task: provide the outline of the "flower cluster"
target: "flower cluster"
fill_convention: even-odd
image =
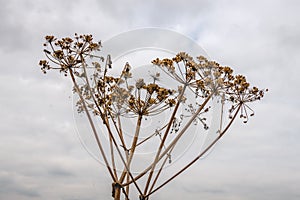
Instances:
[[[78,35],[76,33],[74,39],[67,37],[59,40],[53,36],[46,36],[44,46],[49,48],[43,49],[46,56],[51,62],[55,64],[60,67],[51,67],[46,60],[41,60],[39,64],[43,73],[50,69],[58,69],[66,75],[70,69],[75,69],[80,67],[83,63],[86,56],[91,56],[91,52],[94,51],[100,50],[101,44],[100,42],[93,42],[93,38],[92,35]]]
[[[156,74],[156,79],[153,79],[153,82],[149,83],[145,83],[144,78],[137,79],[134,84],[130,84],[128,80],[132,78],[131,67],[128,63],[126,63],[117,84],[111,91],[113,91],[109,97],[112,101],[113,113],[122,113],[121,110],[125,111],[125,113],[137,115],[143,115],[147,116],[151,115],[155,115],[162,112],[166,109],[175,105],[176,103],[176,98],[173,94],[177,93],[173,90],[165,88],[154,82],[156,81],[160,74]]]
[[[210,61],[203,56],[197,57],[197,62],[185,52],[181,52],[171,59],[165,58],[161,60],[158,58],[152,61],[153,64],[158,66],[174,79],[180,83],[188,87],[196,94],[196,98],[199,97],[204,98],[210,95],[216,95],[220,96],[224,95],[227,100],[233,104],[229,111],[230,115],[241,105],[241,113],[240,117],[244,119],[246,123],[249,117],[247,116],[253,116],[253,112],[249,115],[248,115],[247,110],[252,110],[246,103],[261,99],[264,95],[265,90],[260,90],[256,87],[250,88],[250,84],[246,80],[245,76],[241,75],[233,75],[233,70],[227,66],[222,66],[218,63],[214,61]]]
[[[86,58],[94,57],[99,58],[101,62],[105,61],[103,57],[93,55],[92,52],[100,49],[101,43],[94,43],[92,35],[75,35],[74,39],[68,37],[60,39],[58,39],[53,36],[46,36],[44,46],[48,48],[44,50],[46,57],[53,63],[57,65],[54,67],[50,66],[48,61],[42,59],[39,63],[41,69],[45,74],[47,70],[54,69],[58,69],[66,75],[71,73],[80,79],[75,81],[79,88],[73,90],[83,98],[77,101],[78,112],[84,111],[83,106],[84,101],[90,111],[91,110],[97,115],[103,114],[112,116],[125,115],[152,115],[157,114],[176,104],[176,97],[174,97],[175,91],[162,87],[155,83],[159,78],[160,74],[156,73],[153,77],[153,82],[146,84],[143,79],[138,79],[135,84],[129,84],[129,79],[132,79],[131,65],[126,63],[119,77],[109,76],[107,71],[113,66],[109,55],[106,62],[105,69],[101,69],[101,64],[95,61],[91,62],[95,70],[92,77],[88,77],[87,70],[89,66]],[[165,63],[173,63],[166,60]]]
[[[225,77],[221,77],[221,70],[216,62],[209,61],[202,56],[198,57],[198,62],[194,61],[194,59],[185,52],[181,52],[171,59],[166,58],[161,60],[158,58],[152,61],[153,64],[158,66],[162,68],[167,74],[180,83],[194,89],[196,94],[202,97],[207,97],[211,93],[217,92],[217,88],[223,83]],[[202,95],[199,94],[199,91],[202,91]],[[215,77],[220,76],[217,78]]]
[[[259,100],[264,97],[265,92],[269,91],[268,90],[268,89],[263,90],[265,89],[260,90],[256,87],[250,87],[250,84],[247,82],[245,77],[241,75],[236,75],[232,81],[227,83],[227,87],[225,91],[226,97],[232,104],[231,108],[229,109],[230,117],[231,118],[232,117],[232,113],[240,107],[240,118],[242,118],[244,123],[247,123],[249,116],[253,116],[254,112],[247,103],[253,102]],[[249,113],[250,110],[250,115]]]

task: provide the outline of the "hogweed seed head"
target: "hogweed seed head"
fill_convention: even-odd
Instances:
[[[170,115],[169,123],[159,128],[155,127],[154,136],[158,136],[161,142],[159,146],[164,149],[163,139],[169,134],[175,133],[182,134],[188,129],[184,126],[203,124],[203,130],[208,130],[206,113],[210,112],[211,106],[205,104],[213,97],[221,97],[222,104],[228,104],[230,109],[222,111],[227,112],[230,123],[238,116],[245,123],[255,114],[249,104],[262,99],[266,91],[250,85],[245,76],[233,74],[233,69],[227,66],[222,66],[217,62],[209,60],[203,56],[199,56],[195,60],[185,52],[180,52],[172,58],[157,58],[151,63],[159,67],[162,73],[166,73],[176,81],[175,85],[163,87],[159,81],[161,74],[157,72],[151,75],[151,81],[147,82],[145,77],[133,77],[132,68],[129,63],[125,64],[119,75],[111,75],[110,70],[113,66],[110,55],[105,60],[103,56],[99,56],[95,53],[101,49],[101,42],[94,42],[92,35],[81,35],[75,34],[74,38],[67,37],[60,39],[50,36],[45,36],[44,53],[48,60],[40,60],[39,65],[44,74],[49,70],[58,70],[65,75],[69,74],[74,85],[73,92],[80,97],[76,104],[78,112],[93,113],[96,117],[100,117],[109,134],[110,139],[114,139],[114,133],[122,143],[126,155],[133,156],[135,147],[146,141],[144,140],[137,144],[133,142],[131,149],[127,148],[123,139],[121,123],[123,119],[136,117],[138,121],[134,138],[138,141],[139,129],[143,128],[142,118],[149,118],[167,111],[174,113]],[[170,151],[165,153],[170,163],[172,147],[168,146]],[[218,132],[221,136],[223,131],[227,131],[220,128]],[[115,152],[116,147],[111,146],[111,152]],[[182,109],[182,113],[178,114],[177,110]],[[192,95],[187,95],[187,91],[191,91]],[[123,166],[130,166],[126,162]]]

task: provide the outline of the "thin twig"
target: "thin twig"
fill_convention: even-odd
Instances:
[[[114,181],[116,181],[116,178],[113,173],[109,164],[106,156],[99,138],[94,124],[92,119],[90,115],[86,105],[84,99],[81,94],[80,90],[77,84],[74,76],[73,73],[72,69],[70,67],[69,72],[76,90],[82,102],[82,104],[86,113],[87,116],[93,132],[95,138],[100,151],[106,165],[111,176]]]
[[[183,128],[173,140],[166,148],[161,154],[158,159],[158,161],[162,159],[163,158],[165,154],[167,154],[170,149],[176,144],[181,137],[186,131],[195,119],[205,106],[211,98],[212,94],[211,95],[206,98],[206,99],[198,109]],[[136,181],[142,177],[152,168],[153,164],[153,163],[141,172],[139,175],[136,176],[134,180]],[[132,183],[132,181],[128,182],[121,185],[125,185],[124,186]]]
[[[149,174],[144,191],[144,195],[146,195],[151,179],[155,168],[157,163],[158,163],[158,159],[160,154],[168,135],[174,119],[180,104],[186,88],[187,86],[187,84],[185,84],[182,90],[176,105],[171,116],[167,127],[164,134],[163,139],[162,139],[159,147],[154,160],[153,163],[153,165]]]
[[[226,132],[231,125],[234,120],[236,117],[242,105],[241,103],[237,110],[234,116],[231,120],[227,126],[217,138],[206,148],[193,160],[179,171],[174,175],[159,186],[151,192],[146,195],[146,197],[148,197],[152,194],[159,190],[160,189],[168,183],[179,175],[183,172],[198,160],[209,150],[213,147]]]

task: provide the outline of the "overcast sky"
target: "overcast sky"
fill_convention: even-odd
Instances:
[[[169,199],[246,200],[277,200],[286,199],[293,200],[300,199],[300,133],[299,74],[300,58],[300,2],[295,0],[274,0],[230,1],[220,0],[214,1],[204,0],[182,1],[140,1],[136,0],[124,1],[77,0],[67,1],[53,0],[49,1],[35,0],[0,0],[0,57],[1,61],[0,86],[0,110],[1,114],[0,133],[0,199],[16,199],[20,200],[39,199],[84,200],[111,199],[111,189],[110,180],[104,167],[91,158],[81,145],[74,130],[71,85],[68,80],[56,73],[49,73],[46,78],[40,71],[37,62],[43,57],[42,46],[44,35],[53,34],[59,37],[71,36],[75,33],[89,33],[104,41],[117,34],[139,28],[152,27],[164,28],[178,32],[191,38],[204,48],[211,59],[217,60],[221,64],[233,67],[235,71],[246,75],[250,82],[260,87],[267,87],[270,91],[263,100],[253,106],[256,112],[255,118],[251,118],[247,126],[237,122],[207,158],[199,162],[173,182],[153,196],[153,199]]]

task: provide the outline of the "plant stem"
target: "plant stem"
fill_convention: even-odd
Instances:
[[[109,136],[110,151],[111,155],[111,160],[114,174],[116,178],[117,180],[118,178],[116,169],[114,152],[112,141],[112,138]]]
[[[73,73],[72,69],[69,69],[69,72],[72,79],[72,81],[79,96],[85,111],[88,118],[88,120],[90,124],[95,138],[99,149],[103,158],[107,168],[113,180],[116,181],[116,178],[113,173],[109,164],[106,156],[99,138],[94,124],[89,112],[86,105],[84,98],[83,98],[79,88],[77,84],[74,76]]]
[[[207,98],[198,109],[190,119],[184,127],[178,134],[171,143],[166,148],[161,154],[158,159],[158,161],[162,159],[163,158],[165,154],[167,154],[170,149],[174,146],[185,132],[195,119],[205,106],[208,102],[210,99],[212,95],[211,95],[207,97]],[[153,163],[149,166],[142,172],[138,175],[136,176],[134,180],[136,181],[146,174],[152,167],[153,165]],[[124,183],[123,186],[125,186],[132,183],[132,181],[126,183]]]
[[[166,164],[167,159],[168,161],[168,156],[166,156],[161,166],[160,167],[159,172],[158,170],[157,174],[154,179],[149,191],[150,194],[151,192],[152,191],[154,186],[155,186],[157,179],[158,181],[159,176],[161,173],[165,164]],[[169,156],[173,150],[175,146],[173,146],[173,147],[169,152]]]
[[[127,172],[125,171],[131,172],[127,170],[130,170],[130,165],[135,151],[138,140],[140,129],[141,127],[142,115],[141,113],[138,117],[136,127],[135,133],[130,150],[129,155],[127,162],[127,169],[125,168],[119,180],[121,184],[124,180],[125,176]]]
[[[115,189],[114,194],[114,200],[120,200],[121,192],[121,188],[119,187],[115,187],[114,191]]]
[[[179,171],[174,175],[158,187],[154,190],[148,194],[147,193],[146,197],[149,196],[155,192],[160,189],[168,183],[179,175],[187,169],[198,160],[209,150],[219,141],[229,128],[236,117],[241,107],[241,105],[239,105],[239,106],[233,117],[227,126],[213,142],[207,147],[193,160]]]
[[[168,135],[174,119],[180,104],[186,88],[187,86],[187,84],[184,84],[184,86],[182,90],[178,99],[178,101],[175,107],[171,116],[167,127],[165,131],[164,135],[157,152],[154,160],[153,163],[151,170],[148,177],[146,185],[144,191],[144,195],[146,195],[149,185],[157,163],[158,163],[158,159],[165,142]]]

